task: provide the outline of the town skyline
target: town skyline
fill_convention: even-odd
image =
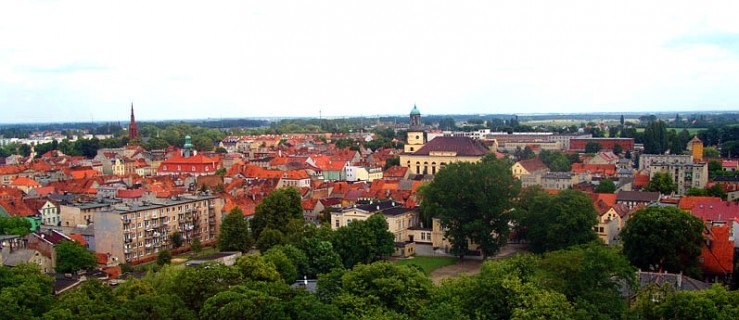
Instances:
[[[729,1],[704,3],[644,2],[613,2],[566,1],[548,4],[471,2],[463,4],[417,2],[357,4],[329,1],[318,3],[229,1],[213,7],[184,2],[134,3],[111,6],[104,2],[43,1],[0,4],[0,37],[6,40],[0,49],[0,100],[4,112],[3,123],[37,123],[127,119],[128,113],[123,107],[132,101],[141,120],[294,117],[339,117],[404,114],[416,103],[424,114],[457,114],[625,112],[684,112],[704,110],[739,111],[739,106],[739,24],[731,13],[738,5]]]

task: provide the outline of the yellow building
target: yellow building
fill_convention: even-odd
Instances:
[[[687,148],[691,153],[693,157],[694,161],[698,162],[702,161],[704,148],[703,142],[696,136],[688,143]]]
[[[409,168],[410,173],[415,174],[427,174],[434,175],[447,164],[458,162],[478,162],[490,151],[480,142],[467,137],[460,137],[444,136],[438,137],[426,143],[419,149],[412,153],[405,153],[400,155],[400,165]]]

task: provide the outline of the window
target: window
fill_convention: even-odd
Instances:
[[[335,223],[335,227],[338,227],[336,228],[340,227],[340,220],[336,220]]]
[[[421,240],[425,240],[425,233],[422,232],[421,235]]]

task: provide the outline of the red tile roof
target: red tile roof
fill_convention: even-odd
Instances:
[[[433,152],[456,152],[456,156],[483,156],[488,153],[487,148],[479,142],[471,138],[467,137],[441,136],[442,137],[437,137],[428,142],[421,148],[412,154],[417,155],[428,155]]]
[[[696,203],[691,211],[693,215],[702,219],[705,221],[728,221],[739,217],[739,203],[717,200],[703,200]]]
[[[717,197],[703,196],[683,196],[680,200],[677,206],[681,209],[689,211],[693,209],[696,203],[704,201],[721,201],[721,199]]]
[[[549,169],[541,160],[537,159],[526,159],[518,162],[520,165],[530,173],[538,171],[548,171]]]
[[[41,184],[32,179],[25,177],[17,177],[12,180],[11,185],[11,186],[22,187],[39,187],[42,185]]]

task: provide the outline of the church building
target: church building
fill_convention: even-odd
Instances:
[[[425,133],[421,126],[421,113],[415,105],[410,114],[410,121],[411,125],[407,135],[407,142],[404,148],[404,153],[400,155],[400,166],[409,168],[409,172],[413,174],[434,175],[442,168],[448,164],[456,162],[479,162],[489,151],[487,147],[480,141],[468,137],[456,136],[439,136],[427,142]]]

